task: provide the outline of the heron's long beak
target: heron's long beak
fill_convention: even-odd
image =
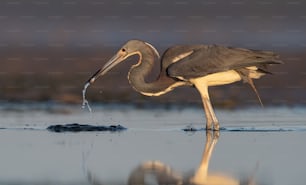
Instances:
[[[125,59],[126,59],[127,55],[126,53],[123,53],[119,51],[120,52],[116,52],[118,53],[112,57],[102,68],[95,72],[92,76],[87,82],[88,83],[92,84],[98,77],[103,75],[105,74],[115,66],[121,62]]]

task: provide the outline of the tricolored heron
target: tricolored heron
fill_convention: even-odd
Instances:
[[[282,63],[275,53],[268,51],[248,50],[248,49],[228,47],[213,45],[180,45],[168,48],[160,58],[158,51],[149,43],[139,40],[130,40],[122,46],[120,50],[100,69],[87,81],[86,87],[91,84],[100,76],[104,75],[115,66],[123,61],[127,58],[133,55],[139,55],[138,63],[132,66],[128,74],[128,80],[135,90],[146,96],[159,96],[168,92],[179,86],[194,86],[200,92],[206,116],[206,129],[210,129],[219,130],[219,123],[212,107],[208,92],[208,87],[228,84],[242,80],[249,83],[255,91],[260,102],[260,98],[254,85],[252,79],[257,79],[268,73],[267,69],[268,65]],[[146,82],[145,78],[150,72],[155,62],[160,59],[161,64],[160,73],[157,79],[152,82]]]

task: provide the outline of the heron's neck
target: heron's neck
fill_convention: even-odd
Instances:
[[[164,94],[168,92],[172,89],[174,85],[177,81],[169,77],[161,72],[156,80],[152,82],[146,82],[145,79],[149,74],[151,71],[153,67],[155,62],[154,62],[158,57],[153,53],[155,52],[150,52],[146,51],[146,54],[143,54],[143,52],[139,52],[139,60],[137,64],[133,65],[128,75],[129,82],[133,87],[135,90],[145,95],[150,96],[158,96]]]

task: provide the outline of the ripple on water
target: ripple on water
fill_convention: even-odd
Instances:
[[[306,127],[301,126],[279,127],[272,127],[268,126],[266,127],[221,127],[220,129],[221,133],[222,131],[227,132],[295,132],[293,131],[298,132],[306,131]],[[189,126],[183,129],[182,130],[186,132],[207,131],[206,130],[205,128],[196,128]]]

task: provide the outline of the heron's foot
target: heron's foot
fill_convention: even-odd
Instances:
[[[220,127],[219,129],[219,124],[220,123],[216,122],[214,124],[214,131],[219,131]]]
[[[211,123],[209,125],[207,122],[206,127],[207,132],[208,131],[213,130],[213,127]]]
[[[208,123],[208,121],[206,125],[206,130],[219,131],[219,123],[218,122],[210,123],[212,122]]]

